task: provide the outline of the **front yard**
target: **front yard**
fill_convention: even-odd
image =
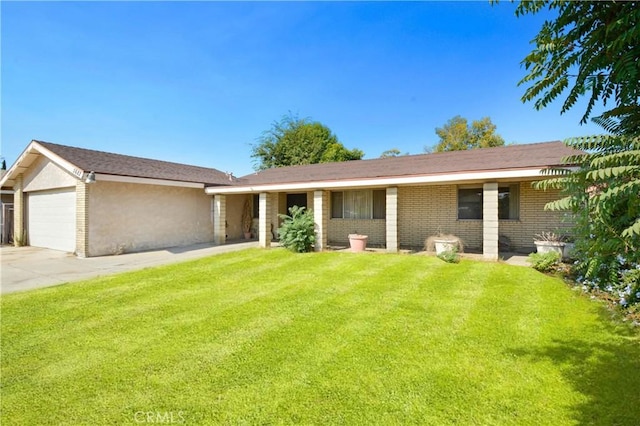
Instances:
[[[601,306],[572,291],[560,281],[527,268],[464,260],[459,264],[447,264],[434,257],[407,255],[328,253],[296,255],[281,249],[235,252],[186,263],[2,297],[1,424],[136,424],[154,422],[193,424],[594,424],[636,425],[640,416],[640,339],[637,332],[612,321]]]

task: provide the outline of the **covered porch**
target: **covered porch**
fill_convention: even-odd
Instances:
[[[241,194],[252,198],[254,204],[253,209],[257,214],[257,235],[260,248],[269,248],[277,235],[277,230],[281,222],[279,215],[285,213],[293,200],[306,201],[306,207],[313,211],[316,235],[315,251],[327,250],[330,243],[346,241],[348,233],[356,233],[369,234],[374,245],[383,247],[387,252],[398,252],[402,246],[416,246],[406,235],[421,219],[413,214],[409,206],[415,202],[427,205],[429,200],[413,200],[404,187],[396,185],[383,187],[379,186],[341,185],[328,188],[310,190],[294,186],[274,188],[243,188],[238,186],[231,188],[207,188],[207,193],[213,196],[214,244],[225,244],[227,240],[227,203]],[[498,214],[499,182],[482,182],[482,220],[476,226],[480,225],[482,242],[481,247],[483,259],[498,260],[499,219]],[[371,191],[377,194],[371,197],[371,217],[360,218],[351,207],[337,206],[342,198],[335,194],[350,191]],[[457,209],[455,200],[450,200],[454,209]],[[407,193],[406,199],[401,198]]]

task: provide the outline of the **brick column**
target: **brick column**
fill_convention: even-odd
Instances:
[[[23,175],[19,174],[15,180],[14,188],[14,224],[13,237],[15,246],[26,245],[25,218],[23,183]]]
[[[313,211],[316,230],[316,236],[315,251],[322,251],[327,248],[328,222],[328,213],[329,209],[328,196],[328,192],[320,190],[318,191],[314,191],[313,196]]]
[[[216,194],[213,200],[213,216],[214,240],[214,244],[219,245],[225,244],[226,240],[226,195]]]
[[[259,193],[259,246],[262,248],[269,248],[271,244],[271,223],[270,219],[271,207],[271,198],[269,193]]]
[[[76,255],[79,257],[90,257],[89,248],[89,185],[80,179],[76,185]]]
[[[398,187],[390,187],[386,189],[386,248],[388,252],[397,252],[399,248],[398,233],[398,214],[397,210],[398,204]]]
[[[498,242],[499,232],[498,209],[498,183],[485,183],[483,186],[483,257],[488,260],[498,260]]]

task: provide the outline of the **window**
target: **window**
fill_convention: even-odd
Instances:
[[[384,219],[386,216],[386,190],[355,190],[353,191],[331,192],[331,218],[357,219]]]
[[[469,189],[458,189],[458,219],[482,219],[483,207],[483,188],[471,188]]]
[[[515,220],[519,219],[519,185],[515,184],[504,187],[499,187],[498,202],[498,213],[499,219],[508,219]]]
[[[479,187],[473,188],[458,188],[458,219],[483,219],[483,188]],[[519,184],[514,184],[498,188],[498,218],[502,220],[515,220],[519,219]]]

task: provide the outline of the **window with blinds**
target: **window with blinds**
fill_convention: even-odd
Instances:
[[[335,191],[331,193],[331,218],[356,219],[385,219],[386,215],[386,190],[352,190],[350,191]]]

